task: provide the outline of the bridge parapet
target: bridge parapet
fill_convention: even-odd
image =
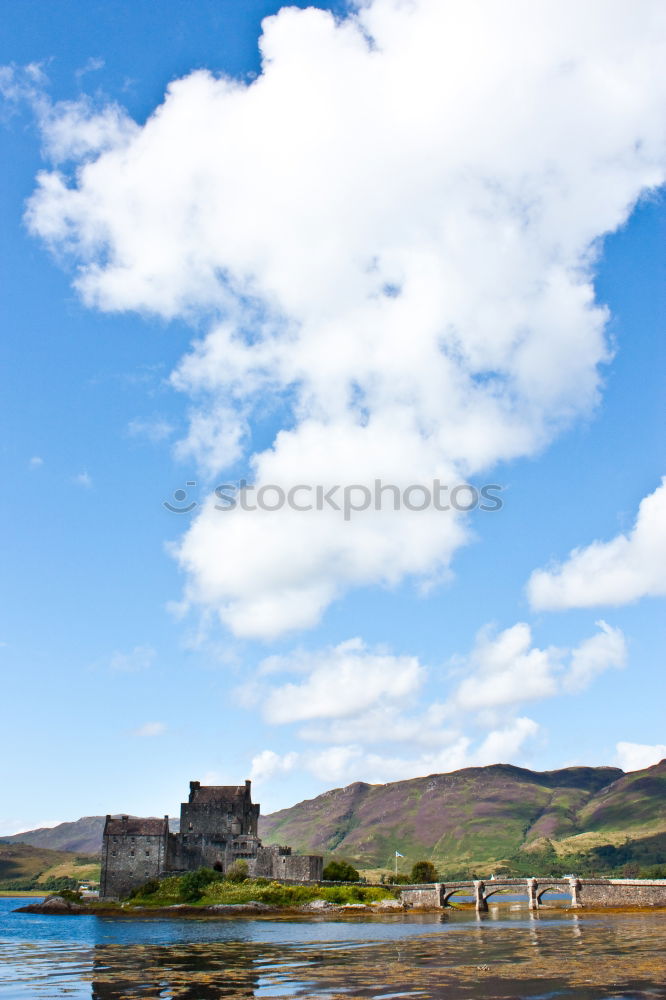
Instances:
[[[557,891],[570,896],[570,907],[666,907],[666,880],[618,879],[541,878],[531,877],[527,878],[501,878],[485,880],[473,880],[408,886],[401,889],[401,898],[404,903],[416,909],[438,909],[447,906],[453,896],[463,894],[472,898],[478,912],[486,912],[488,908],[488,899],[502,892],[526,896],[530,909],[539,909],[544,894],[550,891]]]

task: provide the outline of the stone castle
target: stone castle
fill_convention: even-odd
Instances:
[[[170,874],[181,874],[205,866],[224,873],[234,861],[241,859],[247,863],[250,876],[302,881],[316,881],[322,878],[323,860],[321,856],[294,855],[289,847],[273,845],[265,848],[257,835],[260,806],[251,801],[251,784],[249,780],[238,786],[203,786],[197,781],[190,782],[189,800],[181,804],[180,833],[169,832],[169,818],[113,817],[107,814],[103,837],[100,897],[111,899],[121,899],[148,880]]]

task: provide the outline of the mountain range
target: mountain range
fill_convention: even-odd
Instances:
[[[546,851],[563,858],[590,854],[617,861],[641,858],[662,863],[661,853],[666,850],[666,759],[647,769],[629,773],[610,767],[571,767],[542,773],[504,764],[472,768],[383,784],[353,783],[260,818],[260,835],[266,843],[290,844],[296,851],[344,857],[364,869],[391,868],[396,851],[405,856],[405,865],[421,859],[433,860],[443,871],[493,867]],[[2,838],[5,842],[21,842],[40,847],[83,853],[100,852],[104,817],[93,817]],[[171,820],[173,830],[178,828],[178,820]]]
[[[52,827],[43,827],[9,836],[0,837],[0,843],[24,843],[40,848],[84,854],[100,854],[106,816],[87,816],[74,821],[64,822]],[[179,821],[171,818],[169,825],[173,833],[179,830]]]
[[[666,842],[666,759],[647,769],[627,774],[613,767],[573,767],[547,772],[536,772],[508,765],[468,768],[454,772],[377,785],[358,782],[268,815],[261,822],[260,833],[266,842],[289,844],[301,851],[340,855],[364,868],[390,867],[397,851],[410,860],[430,859],[444,870],[497,866],[522,854],[547,850],[561,856],[582,854],[605,847],[618,849],[629,841],[634,847],[630,859]]]

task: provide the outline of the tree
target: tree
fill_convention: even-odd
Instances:
[[[203,896],[205,888],[212,882],[220,880],[222,876],[213,870],[205,867],[202,867],[195,871],[188,873],[180,878],[180,899],[184,902],[196,902]]]
[[[431,862],[422,860],[415,863],[412,868],[411,875],[412,883],[432,883],[438,881],[438,874],[436,868]]]
[[[249,870],[247,862],[242,859],[238,859],[230,865],[225,875],[227,881],[239,883],[248,878]]]
[[[332,861],[327,864],[323,870],[323,879],[327,881],[356,882],[360,880],[359,872],[350,863],[343,861]]]

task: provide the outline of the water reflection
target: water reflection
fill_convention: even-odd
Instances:
[[[140,947],[129,948],[116,945],[95,946],[92,971],[92,1000],[125,1000],[129,998],[177,998],[185,1000],[218,1000],[223,997],[255,997],[260,995],[261,977],[261,956],[244,944],[233,945],[190,945],[183,947]]]
[[[662,937],[665,921],[647,917],[618,918],[619,927],[607,919],[598,921],[578,917],[552,922],[529,912],[513,924],[492,918],[476,919],[400,939],[381,941],[381,926],[374,926],[375,939],[348,940],[349,926],[335,925],[339,939],[308,947],[253,941],[228,941],[154,947],[101,945],[94,948],[92,994],[93,1000],[135,1000],[160,997],[181,1000],[213,1000],[217,998],[283,997],[306,998],[395,998],[413,996],[451,1000],[502,997],[540,998],[552,996],[592,1000],[609,997],[666,997]]]
[[[507,906],[478,916],[474,912],[353,920],[138,920],[116,921],[91,918],[24,917],[9,914],[0,924],[0,997],[4,1000],[65,997],[76,1000],[234,1000],[286,998],[332,1000],[417,998],[421,1000],[541,1000],[552,997],[561,1000],[666,1000],[666,967],[663,956],[666,913],[602,914],[514,911]]]

